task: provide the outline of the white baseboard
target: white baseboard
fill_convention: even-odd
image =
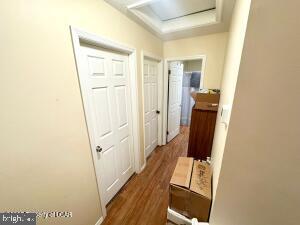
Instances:
[[[191,219],[187,218],[184,216],[176,212],[168,207],[167,215],[167,219],[173,223],[175,224],[188,225],[210,225],[207,223],[198,222],[196,218]]]
[[[146,161],[143,166],[141,168],[138,173],[140,173],[144,170],[146,166]]]
[[[101,224],[103,221],[103,217],[101,217],[96,223],[95,225],[101,225]]]
[[[176,212],[169,208],[168,207],[167,215],[167,219],[175,224],[188,225],[192,225],[192,221],[184,216]]]

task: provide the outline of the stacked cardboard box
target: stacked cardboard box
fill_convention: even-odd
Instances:
[[[207,222],[209,219],[212,198],[211,195],[211,185],[212,171],[210,165],[206,162],[197,161],[192,158],[184,157],[179,157],[177,164],[170,182],[169,207],[175,211],[189,218],[197,218],[201,222]]]
[[[195,102],[195,109],[199,109],[213,111],[218,111],[219,102],[220,98],[220,94],[218,93],[213,94],[205,93],[194,92],[190,94],[193,98]]]

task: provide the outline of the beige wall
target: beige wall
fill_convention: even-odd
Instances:
[[[214,141],[212,151],[212,165],[214,170],[213,183],[213,196],[215,196],[218,183],[225,143],[228,128],[225,124],[221,123],[221,108],[223,105],[227,105],[231,106],[233,102],[235,90],[235,86],[237,81],[241,57],[243,48],[244,40],[247,24],[250,5],[251,0],[237,0],[234,10],[230,29],[229,34],[229,39],[224,68],[221,89],[220,107],[216,123]]]
[[[167,58],[188,56],[201,55],[203,54],[207,56],[205,71],[204,86],[206,88],[220,88],[221,84],[222,74],[225,54],[227,45],[228,33],[218,33],[209,35],[183,39],[168,41],[164,43],[164,57]]]
[[[300,103],[299,99],[300,93],[300,75],[299,52],[300,28],[299,11],[300,4],[299,0],[277,1],[275,5],[273,0],[252,0],[251,8],[240,67],[232,113],[223,160],[214,208],[211,215],[210,225],[298,225],[300,218],[299,210],[300,206],[300,153]]]
[[[0,192],[0,211],[22,210],[47,211],[73,211],[73,219],[65,219],[45,220],[42,224],[94,225],[101,215],[96,183],[81,99],[69,29],[69,25],[81,28],[89,32],[104,36],[136,48],[138,64],[138,74],[141,74],[140,67],[140,54],[142,49],[162,57],[162,41],[152,35],[101,0],[53,0],[49,1],[33,0],[13,0],[0,2],[1,25],[0,78],[0,100],[1,104],[0,117],[1,130],[0,139],[0,175],[1,179]]]

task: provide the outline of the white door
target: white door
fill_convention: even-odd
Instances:
[[[158,77],[158,63],[154,61],[144,60],[144,113],[145,122],[144,126],[145,132],[145,151],[146,157],[150,155],[151,152],[155,149],[158,144],[158,91],[157,87]]]
[[[180,126],[181,106],[182,88],[183,68],[183,64],[180,62],[171,62],[169,66],[169,87],[168,108],[168,129],[167,142],[171,141],[174,137],[178,135],[180,131]]]
[[[82,47],[82,59],[86,77],[81,80],[81,88],[85,88],[86,98],[83,100],[88,102],[84,105],[89,107],[85,109],[89,127],[89,134],[95,146],[92,146],[92,150],[96,152],[96,156],[98,163],[95,164],[98,176],[97,179],[101,188],[102,194],[105,204],[107,204],[126,182],[131,177],[134,172],[133,163],[133,148],[131,108],[129,81],[129,73],[128,56],[109,52],[91,47]]]

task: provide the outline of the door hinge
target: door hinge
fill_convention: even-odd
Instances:
[[[171,70],[168,70],[168,75],[172,74],[171,73]]]
[[[168,134],[166,135],[169,135],[169,131],[165,132]]]

